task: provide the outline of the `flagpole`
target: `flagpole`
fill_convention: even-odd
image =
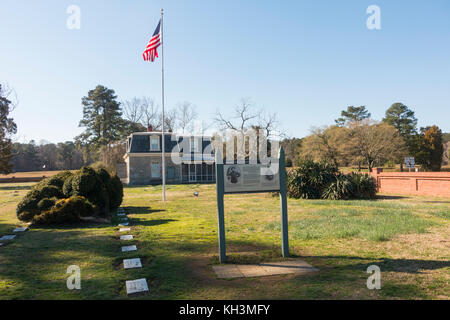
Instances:
[[[163,7],[161,10],[161,48],[162,82],[162,170],[163,198],[163,202],[167,201],[166,200],[166,196],[165,191],[166,183],[165,156],[165,126],[164,103],[165,101],[164,96],[164,46],[163,23]]]

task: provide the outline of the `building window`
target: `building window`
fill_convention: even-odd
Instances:
[[[197,151],[197,141],[195,137],[192,137],[191,140],[191,151],[192,153],[196,153]]]
[[[170,179],[174,179],[175,175],[175,168],[173,166],[169,166],[168,169],[167,174],[167,178]]]
[[[159,143],[159,137],[157,136],[152,136],[151,138],[150,136],[151,151],[158,151],[160,150]]]
[[[152,162],[151,167],[151,174],[152,178],[161,178],[161,168],[160,163],[156,162]]]

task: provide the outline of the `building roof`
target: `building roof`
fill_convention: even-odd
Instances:
[[[159,145],[162,146],[161,132],[140,132],[138,133],[134,133],[128,137],[127,144],[127,153],[160,153],[163,151],[159,150],[155,151],[150,149],[150,137],[159,136]],[[211,143],[211,137],[207,136],[181,136],[171,133],[164,133],[165,143],[165,152],[169,153],[176,152],[180,152],[182,149],[182,143],[185,139],[189,139],[188,142],[190,146],[190,139],[196,139],[198,145],[201,141],[202,149],[197,152],[202,153]]]

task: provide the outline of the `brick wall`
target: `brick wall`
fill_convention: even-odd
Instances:
[[[385,193],[415,195],[425,195],[450,197],[450,172],[383,172],[382,168],[374,168],[370,174],[376,179],[380,193]]]

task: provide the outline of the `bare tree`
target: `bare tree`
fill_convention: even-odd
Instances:
[[[177,109],[177,125],[183,133],[187,132],[185,131],[192,132],[194,128],[194,119],[195,121],[198,115],[196,111],[196,107],[189,102],[185,101],[186,102],[180,103],[178,104]]]
[[[176,130],[177,126],[177,110],[174,108],[172,108],[165,112],[165,117],[164,121],[165,127],[165,131],[167,131],[172,132]],[[162,118],[160,115],[160,119],[162,119]]]
[[[239,104],[235,106],[234,111],[232,116],[228,118],[223,115],[220,111],[217,111],[215,116],[214,121],[221,130],[229,129],[237,131],[244,132],[248,129],[252,128],[255,129],[263,129],[266,137],[270,137],[278,128],[279,124],[276,113],[271,113],[261,109],[255,109],[252,102],[249,98],[242,98]]]
[[[253,110],[253,105],[249,98],[242,98],[239,104],[235,106],[233,115],[229,118],[225,117],[220,111],[217,111],[214,120],[217,124],[222,130],[229,129],[243,132],[247,129],[251,127],[253,121],[259,117],[261,112]]]
[[[131,100],[124,101],[121,103],[122,105],[123,116],[128,120],[133,123],[139,123],[143,117],[143,99],[137,98],[136,97]]]
[[[274,131],[278,130],[279,121],[278,121],[276,113],[273,113],[262,111],[261,110],[260,115],[258,121],[258,126],[262,129],[264,130],[265,134],[266,137],[270,137]]]
[[[204,135],[208,129],[210,129],[212,125],[211,123],[203,120],[199,121],[196,121],[196,126],[195,124],[194,132],[195,134]]]
[[[150,98],[143,98],[141,101],[142,115],[141,124],[147,128],[151,126],[155,130],[157,130],[161,128],[162,119],[159,110],[159,106],[155,104],[153,100]]]
[[[406,154],[406,145],[398,130],[389,124],[373,121],[369,119],[364,120],[352,123],[349,127],[350,132],[349,139],[345,146],[345,151],[350,155],[362,159],[368,165],[369,173],[375,164],[376,163],[382,163],[390,159],[398,159]]]

